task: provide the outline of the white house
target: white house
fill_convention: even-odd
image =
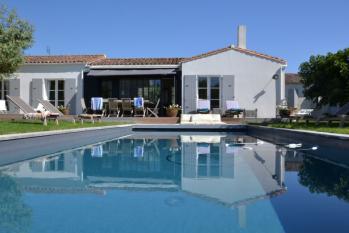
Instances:
[[[108,58],[104,55],[72,55],[50,56],[26,56],[25,62],[9,81],[2,83],[1,98],[5,98],[7,94],[19,96],[25,101],[35,107],[38,103],[38,99],[48,99],[56,106],[69,105],[70,113],[75,114],[81,113],[80,99],[84,98],[88,105],[91,97],[98,96],[106,98],[130,98],[141,96],[153,103],[160,99],[161,106],[177,103],[183,106],[183,113],[196,112],[197,99],[209,99],[211,103],[211,110],[224,113],[226,100],[237,100],[242,108],[249,110],[257,110],[257,118],[272,118],[276,116],[276,107],[285,97],[285,68],[287,64],[285,60],[253,51],[246,48],[246,26],[239,26],[237,47],[232,45],[213,51],[196,56],[184,58]]]

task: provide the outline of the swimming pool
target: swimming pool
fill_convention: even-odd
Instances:
[[[139,132],[128,136],[53,154],[18,163],[7,165],[0,168],[0,232],[62,232],[66,233],[75,232],[124,232],[169,232],[222,232],[347,232],[349,228],[349,169],[345,164],[335,163],[319,158],[312,153],[314,145],[302,145],[296,148],[288,148],[283,145],[276,145],[253,137],[238,133],[231,134],[217,133],[143,133]],[[321,152],[321,145],[317,150]]]

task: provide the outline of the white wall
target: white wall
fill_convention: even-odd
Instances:
[[[289,107],[291,107],[299,109],[308,109],[315,108],[315,104],[314,104],[309,100],[307,100],[304,96],[304,90],[303,85],[299,83],[300,84],[286,84],[285,90],[286,94],[286,99]],[[294,94],[290,95],[290,92]]]
[[[83,94],[82,69],[83,70],[85,66],[84,64],[26,64],[21,66],[19,70],[15,73],[15,77],[20,79],[20,95],[22,99],[26,102],[30,104],[31,100],[31,83],[33,79],[41,79],[45,80],[60,79],[76,79],[76,109],[71,109],[71,114],[78,114],[82,112],[81,108],[80,99],[82,98]]]
[[[219,54],[196,60],[185,63],[182,66],[182,79],[186,75],[234,75],[235,79],[235,100],[239,101],[240,107],[249,110],[258,109],[258,118],[272,118],[276,116],[276,106],[282,98],[284,100],[284,91],[281,91],[284,74],[281,64],[265,59],[241,53],[233,50],[230,50]],[[277,80],[273,80],[272,77],[277,74],[281,77]]]

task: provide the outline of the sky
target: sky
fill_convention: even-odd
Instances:
[[[349,47],[349,0],[343,0],[169,0],[37,0],[0,0],[4,4],[11,9],[15,9],[18,15],[31,23],[35,29],[34,37],[36,41],[31,48],[24,52],[28,55],[46,55],[49,46],[51,55],[62,54],[105,54],[109,57],[123,58],[134,57],[189,57],[228,46],[232,44],[237,44],[237,25],[242,24],[247,26],[247,48],[259,52],[288,60],[287,72],[297,72],[300,64],[308,60],[311,55],[325,54]]]

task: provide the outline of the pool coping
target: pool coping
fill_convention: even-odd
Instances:
[[[197,132],[204,131],[209,131],[207,132],[214,131],[222,131],[226,132],[233,131],[247,131],[247,125],[243,124],[136,124],[133,128],[134,131],[199,131]]]
[[[20,133],[0,135],[0,141],[4,141],[22,139],[48,136],[75,133],[92,131],[96,130],[100,130],[116,128],[120,128],[131,127],[133,131],[194,131],[226,131],[233,130],[238,131],[247,129],[246,125],[242,124],[221,124],[217,125],[211,124],[210,125],[206,124],[195,124],[191,125],[175,124],[141,124],[128,124],[105,126],[100,126],[84,128],[70,129],[59,130],[45,131],[32,132],[26,133]]]
[[[324,132],[313,131],[296,129],[292,129],[278,128],[266,126],[250,125],[248,125],[247,128],[250,129],[263,129],[272,131],[277,132],[283,132],[299,134],[303,134],[311,136],[317,136],[334,139],[341,140],[349,140],[349,135],[345,134],[341,134]]]
[[[72,129],[55,130],[49,131],[43,131],[24,133],[20,133],[10,134],[0,135],[0,141],[7,141],[11,140],[24,139],[31,138],[48,136],[66,134],[84,132],[107,129],[118,128],[132,127],[135,124],[125,124],[121,125],[101,126]]]

